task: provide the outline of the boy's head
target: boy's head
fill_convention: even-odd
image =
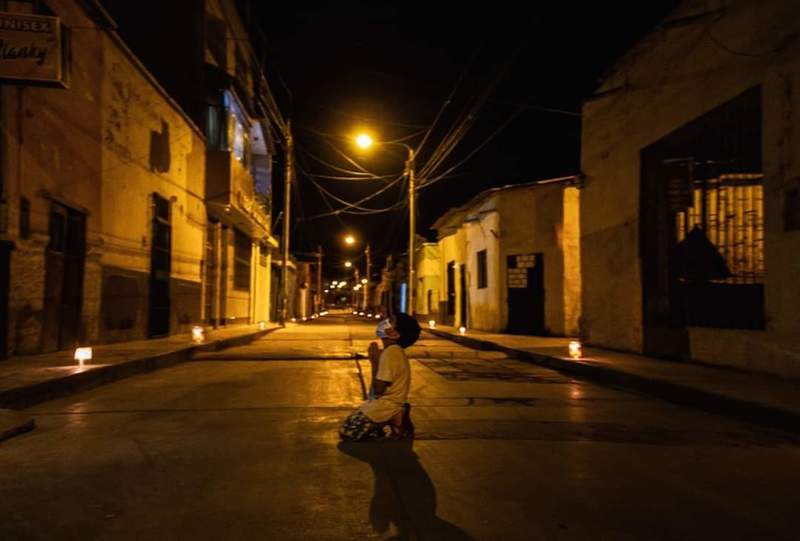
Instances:
[[[386,335],[383,339],[384,342],[388,342],[396,343],[404,348],[409,347],[415,343],[419,337],[421,330],[417,320],[405,313],[398,313],[390,318],[391,327],[385,330]]]

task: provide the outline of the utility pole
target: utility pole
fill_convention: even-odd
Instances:
[[[318,245],[317,258],[317,313],[321,312],[324,308],[323,303],[322,276],[322,259],[323,255],[321,245]]]
[[[360,283],[360,278],[358,269],[354,264],[354,280],[355,284],[354,284],[352,293],[353,295],[352,299],[352,303],[356,311],[359,309],[358,304],[358,297],[357,288]]]
[[[288,265],[290,238],[290,213],[291,189],[293,174],[293,151],[294,145],[291,130],[291,119],[287,123],[286,146],[285,181],[284,192],[283,235],[282,233],[283,247],[281,293],[281,298],[280,323],[285,325],[288,315]]]
[[[416,195],[415,190],[414,153],[412,148],[408,147],[408,159],[406,165],[406,173],[408,178],[409,188],[409,232],[408,255],[408,276],[407,299],[407,308],[406,313],[410,315],[414,315],[414,294],[415,276],[414,267],[415,245],[416,215],[415,217],[415,199]]]
[[[370,301],[369,297],[371,281],[371,260],[370,247],[368,243],[365,248],[366,266],[366,275],[365,277],[367,281],[365,285],[364,302],[364,309],[367,310],[370,306]]]

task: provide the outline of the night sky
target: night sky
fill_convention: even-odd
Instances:
[[[380,214],[314,217],[330,210],[313,182],[345,201],[356,201],[386,185],[390,180],[330,180],[319,175],[350,176],[323,163],[350,170],[356,169],[334,149],[339,148],[366,169],[379,175],[397,175],[403,170],[404,150],[394,147],[379,147],[362,154],[347,140],[361,127],[368,127],[379,140],[405,139],[416,148],[439,112],[443,111],[417,158],[417,170],[422,168],[447,134],[473,106],[479,105],[467,129],[438,173],[459,162],[494,133],[494,138],[453,173],[419,192],[418,233],[433,238],[429,228],[438,216],[487,188],[574,173],[579,171],[580,119],[580,103],[594,92],[599,77],[625,50],[669,13],[676,1],[586,3],[566,1],[525,11],[511,4],[489,2],[470,7],[465,3],[417,3],[339,2],[320,5],[297,3],[252,2],[253,18],[266,38],[266,67],[270,84],[283,112],[294,124],[298,170],[293,221],[292,250],[301,255],[323,245],[329,277],[345,276],[341,263],[364,246],[347,250],[341,241],[344,231],[353,231],[362,243],[369,242],[377,256],[375,271],[387,253],[402,251],[407,240],[407,207]],[[377,209],[389,207],[402,200],[404,186],[399,183],[362,206]],[[277,170],[274,178],[275,218],[281,207],[283,172]],[[334,211],[344,205],[329,199]],[[449,106],[443,103],[453,93]]]

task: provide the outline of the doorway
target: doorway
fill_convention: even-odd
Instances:
[[[171,310],[170,297],[171,253],[171,238],[170,205],[168,200],[154,193],[152,197],[153,205],[151,258],[150,284],[149,301],[149,324],[148,335],[152,337],[168,336],[170,329],[170,314]]]
[[[45,296],[42,347],[43,351],[52,351],[70,348],[77,345],[81,337],[82,308],[86,247],[86,214],[53,201],[50,208],[49,227],[50,241],[46,249],[45,262]]]
[[[515,334],[538,335],[546,335],[545,318],[544,258],[543,253],[511,255],[507,256],[508,317],[507,332]]]

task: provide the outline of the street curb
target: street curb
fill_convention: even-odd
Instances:
[[[125,361],[115,364],[103,366],[84,372],[71,374],[41,382],[0,392],[0,408],[21,409],[46,401],[91,389],[106,384],[133,376],[169,367],[192,360],[197,351],[216,351],[249,343],[262,337],[281,327],[275,327],[239,336],[217,340],[201,345],[188,344],[178,350]]]
[[[718,393],[680,384],[633,374],[604,366],[593,365],[587,362],[511,348],[489,341],[453,334],[436,329],[424,329],[429,333],[475,349],[501,351],[512,357],[607,386],[637,392],[673,403],[694,408],[757,425],[800,434],[800,414],[774,406],[741,399]]]
[[[35,428],[35,420],[20,413],[9,410],[0,409],[0,442],[30,431]]]

